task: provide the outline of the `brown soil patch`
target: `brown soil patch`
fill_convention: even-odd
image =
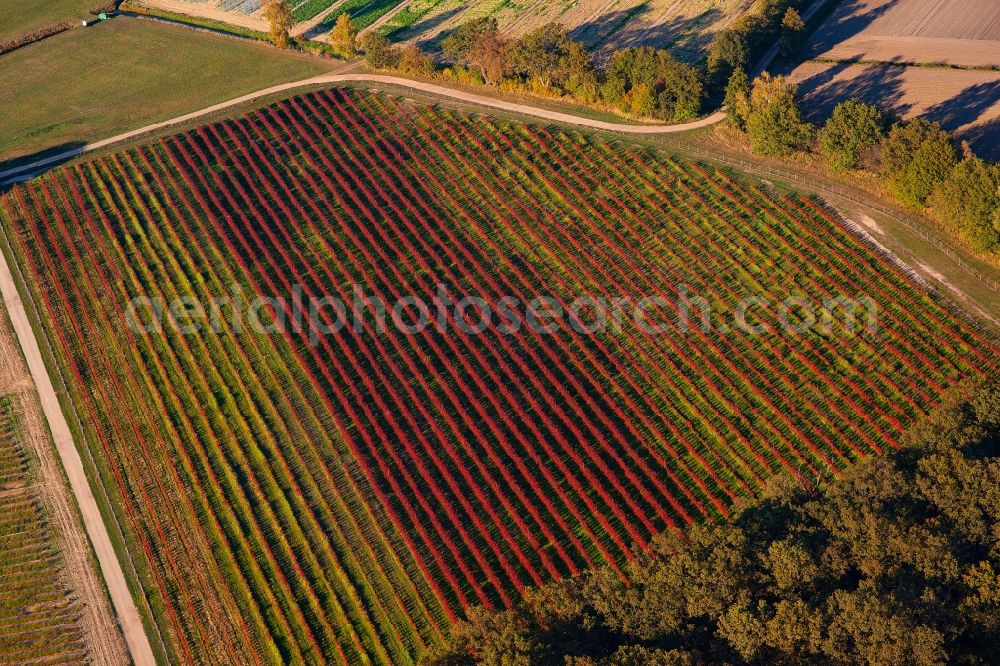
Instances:
[[[915,63],[942,63],[964,66],[1000,66],[1000,4],[994,0],[845,0],[829,19],[815,32],[810,41],[809,56],[841,60],[858,60]]]

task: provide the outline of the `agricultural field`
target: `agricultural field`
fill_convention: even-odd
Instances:
[[[20,0],[16,2],[4,3],[3,9],[0,13],[0,44],[15,37],[33,32],[49,25],[66,21],[77,22],[81,19],[91,17],[90,11],[103,3],[99,0]]]
[[[129,662],[123,638],[93,559],[94,555],[55,452],[38,395],[6,313],[0,313],[0,512],[0,664],[23,666],[90,663],[111,666],[126,666]]]
[[[838,103],[853,98],[858,98],[886,109],[894,110],[900,117],[911,118],[921,116],[940,122],[961,140],[968,141],[978,155],[995,161],[1000,160],[1000,71],[978,70],[961,70],[942,68],[819,62],[805,62],[789,71],[790,80],[800,85],[804,108],[811,119],[818,122],[825,120]]]
[[[86,648],[78,621],[81,609],[60,583],[58,572],[60,561],[54,546],[52,528],[47,522],[42,508],[31,489],[28,453],[20,443],[15,408],[10,396],[0,396],[0,664],[82,663],[86,657]]]
[[[395,22],[390,22],[386,27],[394,40],[405,42],[413,41],[433,48],[444,34],[465,21],[483,16],[495,16],[505,34],[515,37],[528,32],[549,22],[558,22],[570,29],[572,36],[597,51],[630,46],[649,45],[671,49],[677,56],[693,62],[701,58],[715,33],[727,26],[751,4],[746,0],[574,0],[513,2],[509,0],[478,0],[471,2],[456,0],[411,0],[409,6]]]
[[[941,122],[944,127],[971,143],[978,155],[995,160],[1000,159],[1000,68],[1000,22],[1000,4],[989,0],[844,0],[811,36],[805,51],[806,61],[783,72],[801,86],[807,113],[815,120],[824,121],[836,104],[856,96],[907,118],[922,116]]]
[[[84,30],[73,30],[5,55],[0,61],[0,124],[0,162],[60,146],[103,138],[176,116],[278,83],[307,78],[330,70],[329,66],[318,60],[285,54],[267,47],[141,20],[115,19]]]
[[[334,9],[316,26],[316,31],[322,35],[329,32],[333,27],[337,19],[341,14],[346,13],[350,16],[354,26],[359,31],[374,27],[384,19],[389,20],[402,5],[402,0],[344,0],[334,4]]]
[[[38,458],[25,436],[45,439],[44,430],[28,434],[21,418],[21,397],[9,394],[0,396],[0,664],[22,666],[94,663],[127,664],[124,647],[103,598],[91,596],[102,592],[94,571],[83,572],[69,571],[64,556],[68,535],[60,532],[61,525],[53,521],[52,491],[40,484],[58,482],[39,472]],[[86,610],[81,591],[87,603],[96,600],[96,608]],[[96,615],[101,615],[102,625],[89,624]],[[82,561],[84,566],[91,566],[84,551]],[[80,552],[71,552],[72,559],[80,559]],[[88,627],[105,634],[88,633]],[[87,585],[96,585],[96,589],[86,590]]]
[[[993,0],[844,0],[828,20],[811,36],[807,50],[808,57],[842,61],[870,61],[925,64],[944,64],[971,67],[1000,66],[1000,4]]]
[[[838,476],[851,462],[895,447],[906,424],[932,407],[940,390],[966,377],[997,372],[997,349],[974,325],[956,316],[905,272],[851,234],[819,203],[651,152],[551,129],[506,124],[361,92],[333,89],[291,98],[245,115],[53,171],[0,197],[0,219],[41,314],[40,324],[71,384],[69,397],[86,426],[85,436],[126,529],[175,662],[408,664],[471,604],[509,605],[525,587],[605,564],[620,568],[658,533],[722,517],[763,492],[770,478],[785,471],[805,483]],[[866,298],[879,323],[853,328],[843,321],[778,333],[758,299],[751,332],[732,326],[747,298]],[[593,332],[590,310],[571,307],[585,298],[651,300],[634,323]],[[574,313],[538,328],[513,315],[481,328],[486,309],[544,296],[548,308]],[[406,295],[432,300],[445,285],[449,303],[479,296],[419,327],[420,310]],[[175,324],[157,325],[158,304],[179,300],[224,313],[212,326],[185,305]],[[700,296],[717,325],[676,323]],[[381,327],[374,297],[403,304],[396,326]],[[265,326],[242,325],[234,306],[259,297],[257,313]],[[325,304],[306,319],[296,315],[293,296]],[[347,326],[328,297],[362,310]]]

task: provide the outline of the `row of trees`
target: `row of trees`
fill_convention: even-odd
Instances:
[[[695,67],[679,61],[666,51],[647,47],[623,49],[614,53],[603,71],[598,70],[583,44],[572,39],[564,26],[553,22],[513,40],[500,33],[496,18],[487,17],[466,22],[441,42],[442,58],[453,65],[439,71],[433,59],[413,45],[403,48],[391,44],[385,37],[373,32],[362,35],[359,45],[371,67],[378,69],[396,69],[410,74],[447,76],[463,82],[478,83],[538,94],[571,98],[585,104],[603,106],[632,116],[680,122],[697,117],[701,110],[704,94],[701,74]],[[334,40],[335,46],[352,39],[344,29]]]
[[[919,118],[904,123],[874,106],[858,100],[849,100],[838,105],[824,125],[818,128],[803,120],[796,97],[796,87],[782,78],[764,74],[751,84],[743,70],[736,70],[727,89],[726,100],[730,124],[747,133],[753,151],[764,156],[785,156],[797,150],[817,149],[832,170],[840,172],[862,169],[881,175],[891,193],[904,205],[913,208],[928,207],[952,231],[965,239],[976,252],[1000,254],[1000,166],[976,157],[966,145],[959,154],[953,136],[936,123]]]
[[[798,11],[806,0],[756,0],[752,8],[733,23],[729,28],[718,33],[710,44],[707,59],[707,77],[709,88],[714,91],[721,90],[736,71],[747,72],[765,53],[777,43],[782,55],[788,56],[801,46],[807,35],[806,26]]]
[[[823,489],[802,489],[789,476],[776,479],[765,498],[729,522],[691,527],[683,538],[670,533],[655,541],[651,551],[626,566],[627,585],[613,570],[601,570],[527,591],[521,604],[506,611],[471,609],[446,648],[424,659],[427,666],[490,665],[659,666],[705,663],[809,664],[896,664],[993,663],[1000,634],[1000,384],[994,379],[960,385],[942,400],[943,407],[916,424],[907,434],[908,448],[860,464]]]
[[[435,60],[414,45],[403,48],[392,45],[387,38],[373,31],[365,33],[360,39],[347,14],[340,15],[331,33],[331,47],[336,54],[349,59],[364,51],[369,64],[376,69],[397,69],[409,74],[429,76],[439,73],[467,83],[480,83],[539,94],[570,97],[584,104],[604,106],[631,116],[681,122],[698,116],[705,98],[715,96],[735,72],[746,75],[751,65],[777,40],[785,54],[798,47],[805,35],[805,26],[796,9],[804,0],[756,0],[755,5],[729,28],[717,34],[709,48],[706,70],[678,61],[668,51],[649,47],[623,49],[613,53],[605,68],[599,71],[583,43],[571,39],[565,27],[553,22],[515,40],[500,32],[496,18],[484,17],[464,23],[441,41],[442,58],[453,65],[439,72]],[[264,17],[269,21],[271,40],[280,47],[290,47],[291,10],[285,0],[263,0]]]

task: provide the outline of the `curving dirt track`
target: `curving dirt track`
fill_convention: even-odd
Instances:
[[[275,86],[258,91],[187,114],[98,141],[85,144],[71,150],[0,172],[0,184],[23,180],[44,169],[88,152],[143,135],[147,133],[206,116],[240,104],[281,92],[317,85],[350,82],[364,82],[399,86],[479,105],[567,124],[638,135],[660,135],[684,132],[709,126],[721,122],[727,116],[721,111],[692,122],[673,125],[634,125],[614,123],[586,118],[526,105],[513,103],[438,85],[394,76],[361,73],[323,75],[307,79]]]

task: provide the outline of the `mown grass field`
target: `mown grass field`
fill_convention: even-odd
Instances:
[[[0,43],[21,35],[30,33],[49,25],[65,21],[77,21],[84,18],[91,18],[90,11],[102,4],[101,0],[24,0],[22,1],[4,3],[3,9],[0,13]]]
[[[61,559],[55,543],[53,527],[47,522],[44,510],[32,487],[31,455],[20,441],[15,403],[10,396],[0,396],[0,664],[19,665],[84,663],[87,653],[83,634],[78,622],[80,607],[63,586],[58,575]]]
[[[274,49],[146,21],[118,18],[88,29],[70,31],[5,55],[0,61],[0,155],[0,160],[8,160],[73,142],[98,140],[151,123],[163,120],[272,85],[315,75],[330,69],[321,60],[284,54]]]
[[[257,111],[47,174],[0,198],[0,219],[44,315],[42,324],[71,383],[71,397],[130,537],[177,662],[411,663],[470,604],[508,605],[526,587],[602,564],[620,566],[662,531],[728,516],[734,507],[761,494],[772,476],[787,472],[807,484],[839,475],[854,461],[894,447],[907,423],[933,406],[938,392],[965,377],[997,371],[997,348],[893,265],[852,236],[821,205],[651,152],[545,129],[499,123],[353,91],[330,90],[285,100]],[[490,326],[477,336],[455,330],[475,323],[483,310],[466,309],[412,335],[392,327],[379,334],[372,316],[337,331],[333,308],[298,324],[288,302],[272,305],[290,324],[270,333],[227,325],[182,334],[173,327],[137,333],[126,324],[133,298],[276,296],[337,297],[350,304],[354,285],[391,303],[408,294],[430,301],[443,283],[457,299],[479,295],[489,304],[547,296],[564,310],[578,297],[652,299],[644,323],[668,325],[663,333],[635,324],[588,335],[573,316],[548,333]],[[732,327],[742,301],[870,297],[877,307],[878,328],[844,326],[752,334]],[[724,327],[674,326],[685,293],[706,299]],[[768,323],[759,301],[753,323]]]

